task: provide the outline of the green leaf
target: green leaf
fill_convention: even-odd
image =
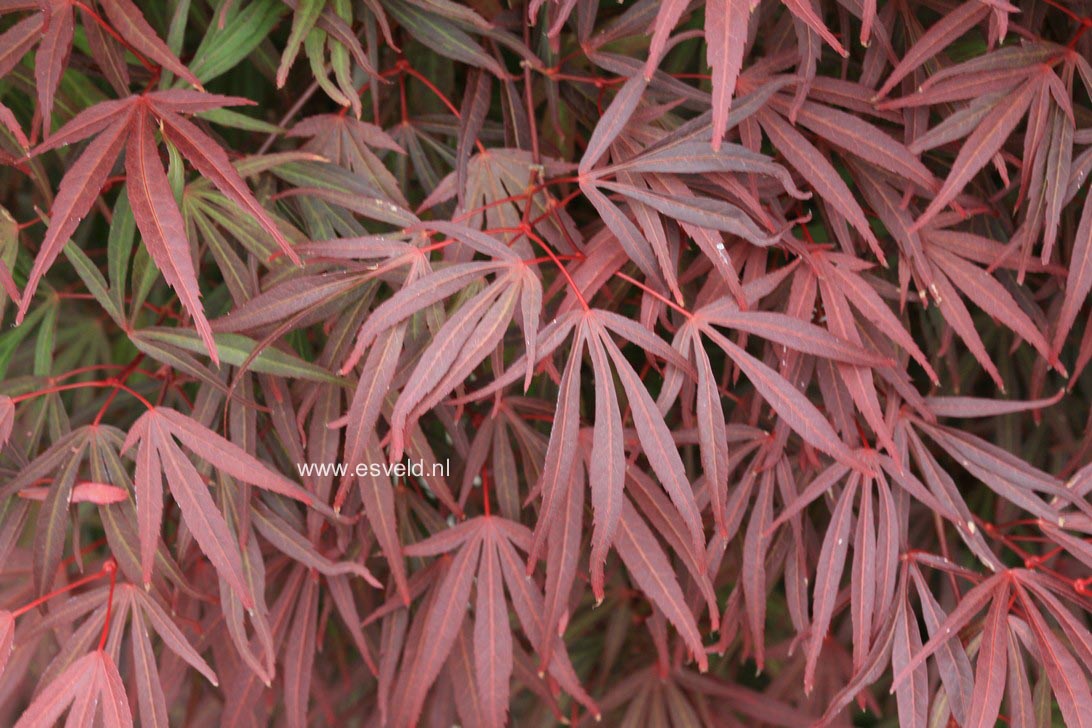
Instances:
[[[177,0],[174,4],[175,6],[169,26],[166,39],[168,47],[176,56],[181,54],[183,45],[186,27],[188,22],[191,0]]]
[[[17,222],[11,215],[6,208],[0,206],[0,265],[4,266],[8,272],[14,272],[15,264],[19,249],[18,228]],[[0,319],[2,319],[9,297],[4,288],[0,286]]]
[[[287,11],[285,5],[277,0],[258,0],[249,4],[237,14],[228,17],[222,29],[218,26],[217,18],[214,17],[202,42],[198,48],[190,65],[191,70],[203,84],[225,73],[241,62],[265,39]]]
[[[347,106],[353,102],[329,79],[329,75],[325,65],[325,50],[327,34],[321,28],[313,28],[307,35],[304,43],[312,74],[319,85],[328,96],[339,105]]]
[[[133,262],[133,275],[132,298],[129,318],[130,322],[135,322],[155,282],[159,275],[159,271],[144,246],[138,246]]]
[[[181,206],[185,182],[185,174],[184,163],[181,155],[175,146],[168,141],[163,140],[168,152],[168,166],[167,173],[168,179],[176,205]]]
[[[267,347],[261,350],[250,362],[248,368],[256,372],[347,386],[352,384],[346,380],[338,377],[318,366],[304,361],[298,357],[280,350]],[[139,338],[198,354],[206,354],[206,349],[196,332],[182,329],[151,327],[142,329],[134,335],[134,342]],[[251,355],[259,344],[253,339],[242,334],[215,334],[214,339],[222,362],[234,366],[241,366]]]
[[[6,378],[7,370],[18,347],[37,327],[48,311],[48,306],[36,306],[26,317],[21,325],[0,333],[0,382]]]
[[[281,62],[277,72],[277,85],[279,89],[284,86],[288,74],[299,52],[301,45],[314,26],[325,6],[325,0],[300,0],[294,15],[291,31],[283,52]]]
[[[207,193],[201,205],[194,204],[194,209],[214,223],[221,226],[225,232],[235,238],[246,250],[271,267],[276,267],[267,263],[278,252],[278,248],[267,232],[252,218],[241,213],[237,205],[217,192]]]
[[[220,108],[202,112],[195,116],[222,126],[260,133],[277,134],[283,133],[284,130],[280,127],[270,123],[233,110]]]
[[[33,373],[37,376],[52,376],[53,351],[56,343],[58,310],[59,306],[56,299],[49,298],[41,305],[47,310],[36,339],[34,356]]]
[[[135,241],[135,220],[130,209],[126,190],[122,190],[115,203],[107,244],[107,263],[111,296],[116,307],[124,312],[124,301],[130,262]]]
[[[125,318],[122,310],[111,295],[107,282],[98,268],[76,244],[70,241],[63,251],[69,261],[73,266],[89,292],[115,322],[120,326],[125,327]]]

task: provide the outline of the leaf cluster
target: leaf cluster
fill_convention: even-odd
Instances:
[[[17,726],[334,725],[994,726],[1092,726],[1092,195],[1092,3],[1088,0],[509,0],[0,0],[0,319],[0,477],[0,722]]]

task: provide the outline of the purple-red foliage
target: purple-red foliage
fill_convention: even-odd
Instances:
[[[18,725],[253,726],[749,725],[1092,726],[1092,330],[1088,302],[1092,284],[1092,2],[1088,0],[508,0],[0,0],[0,722]],[[390,475],[384,464],[423,464],[420,474]]]

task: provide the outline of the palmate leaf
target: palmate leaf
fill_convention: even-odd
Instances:
[[[15,64],[35,43],[39,43],[34,65],[39,107],[44,136],[49,136],[55,97],[71,53],[75,27],[74,5],[64,0],[44,0],[40,3],[16,3],[15,7],[2,10],[34,9],[40,12],[24,19],[8,30],[0,41],[0,47],[5,47],[4,59],[0,61],[0,76],[7,75]],[[112,31],[145,59],[173,73],[198,89],[202,88],[200,82],[159,37],[132,0],[102,0],[101,5],[112,25]],[[81,13],[89,32],[95,23],[88,23],[87,13]]]
[[[1035,582],[1036,576],[1024,570],[1011,570],[998,573],[979,583],[964,596],[957,607],[942,620],[934,620],[933,636],[894,676],[893,691],[926,659],[936,653],[943,675],[945,662],[940,650],[987,605],[988,613],[983,623],[971,696],[963,705],[968,725],[989,725],[996,722],[1003,694],[1009,655],[1008,642],[1012,623],[1008,615],[1011,605],[1010,594],[1014,594],[1026,613],[1033,640],[1043,659],[1043,664],[1066,723],[1081,726],[1086,721],[1084,712],[1092,702],[1087,676],[1077,665],[1072,656],[1051,631],[1031,594],[1038,594],[1055,614],[1065,610]],[[959,714],[953,701],[953,712]],[[918,584],[923,583],[915,572]]]
[[[877,326],[890,341],[903,349],[920,364],[934,383],[940,381],[928,359],[902,323],[883,300],[873,286],[853,269],[851,261],[836,255],[823,255],[819,258],[820,264],[831,278],[837,281],[838,290],[862,318]],[[824,265],[829,261],[830,265]]]
[[[939,191],[919,218],[915,221],[913,229],[919,229],[935,217],[938,212],[951,202],[977,172],[983,168],[1000,148],[1030,106],[1036,86],[1031,80],[1022,85],[1007,103],[1001,104],[985,118],[967,139],[955,161],[952,170]]]
[[[166,173],[161,164],[154,138],[153,124],[147,105],[139,105],[135,111],[132,128],[127,130],[126,166],[127,188],[134,217],[148,251],[167,282],[177,292],[184,307],[193,316],[198,331],[214,362],[219,363],[219,354],[212,339],[212,333],[200,302],[196,283],[197,279],[181,214],[175,204]]]
[[[135,483],[138,520],[141,538],[141,562],[145,584],[150,581],[163,511],[162,484],[165,480],[195,539],[229,586],[235,590],[246,608],[253,608],[254,598],[246,582],[238,546],[209,493],[204,479],[175,441],[180,441],[192,452],[222,471],[239,480],[294,499],[310,506],[320,507],[306,490],[269,469],[238,446],[175,411],[165,408],[155,408],[143,415],[130,430],[123,448],[123,453],[136,445],[137,469]]]
[[[543,494],[544,511],[536,529],[530,552],[532,563],[536,561],[562,503],[571,500],[567,490],[575,486],[567,477],[571,464],[563,462],[560,455],[567,447],[575,447],[579,429],[579,397],[574,385],[579,375],[579,362],[585,344],[591,354],[596,376],[596,413],[589,473],[592,492],[591,501],[595,516],[592,540],[591,569],[593,590],[599,599],[602,594],[602,572],[608,545],[616,542],[621,515],[625,466],[620,415],[614,381],[616,374],[625,392],[641,449],[681,518],[690,546],[700,553],[703,549],[700,519],[692,488],[687,478],[676,446],[653,400],[608,332],[617,333],[668,359],[685,371],[690,367],[675,351],[630,321],[593,310],[585,313],[575,325],[575,348],[562,377],[554,428],[548,446],[540,488]]]
[[[758,0],[717,0],[706,7],[705,18],[705,30],[707,45],[707,60],[713,71],[713,126],[712,143],[714,150],[719,150],[724,136],[733,96],[747,41],[747,25],[751,15],[759,4]],[[651,46],[644,72],[646,81],[652,77],[653,71],[661,62],[668,34],[674,29],[686,7],[686,2],[669,2],[662,5],[655,20]],[[810,3],[799,0],[782,0],[791,13],[817,34],[837,52],[844,56],[848,53],[827,28]]]
[[[504,275],[496,280],[475,297],[461,306],[448,320],[422,355],[421,361],[410,376],[410,382],[402,391],[391,415],[391,457],[399,460],[403,451],[403,434],[421,410],[429,409],[445,397],[495,349],[510,323],[521,287],[540,284],[533,276]],[[450,368],[436,367],[436,362],[450,362]]]
[[[721,153],[711,153],[699,142],[666,136],[653,154],[637,154],[626,160],[622,151],[628,143],[623,134],[633,112],[632,98],[642,90],[634,77],[620,90],[598,126],[581,163],[581,189],[590,199],[627,252],[647,276],[659,280],[661,272],[669,281],[675,278],[667,261],[670,256],[660,235],[650,234],[648,242],[625,214],[604,192],[616,192],[626,199],[648,235],[654,211],[677,220],[702,243],[705,251],[718,266],[726,268],[726,281],[738,280],[717,231],[740,235],[756,245],[769,246],[777,238],[767,221],[756,220],[732,197],[728,201],[715,196],[697,195],[681,181],[680,174],[713,171],[747,171],[773,176],[793,196],[803,198],[807,196],[796,188],[786,171],[767,158],[735,145]],[[615,140],[615,164],[591,169]],[[639,172],[657,172],[648,179],[651,189],[645,184],[632,184]],[[608,181],[607,176],[614,176],[617,181]]]
[[[51,212],[51,223],[29,276],[23,295],[23,302],[17,315],[17,321],[22,322],[39,281],[61,251],[81,219],[91,207],[122,149],[126,131],[132,115],[132,104],[117,102],[103,102],[110,107],[106,109],[91,108],[95,113],[83,112],[61,129],[50,142],[58,144],[58,137],[67,141],[78,141],[87,135],[99,133],[69,170],[61,184]]]
[[[837,436],[827,420],[795,387],[774,371],[739,347],[718,331],[710,323],[696,319],[692,325],[724,351],[748,377],[756,389],[780,417],[808,443],[830,454],[841,462],[855,466],[861,466],[861,462]]]
[[[246,100],[178,90],[155,92],[94,106],[74,118],[34,152],[38,154],[97,134],[65,176],[51,212],[51,222],[30,274],[16,321],[22,321],[38,284],[94,202],[125,142],[127,180],[133,213],[150,254],[193,318],[215,364],[220,361],[199,297],[196,275],[184,226],[159,157],[154,136],[156,120],[163,126],[164,134],[203,175],[262,224],[294,262],[300,262],[293,249],[255,199],[218,145],[178,113],[193,113]]]
[[[712,144],[714,151],[721,148],[738,76],[742,67],[747,35],[746,29],[757,3],[747,0],[714,0],[706,8],[707,60],[712,70],[712,82],[714,86]]]
[[[448,58],[484,69],[498,76],[504,76],[504,71],[498,62],[475,42],[471,34],[489,30],[489,24],[472,9],[453,2],[435,2],[417,3],[404,0],[395,0],[383,9],[404,28],[420,41],[441,49],[439,53]],[[508,38],[494,30],[492,37],[503,42]],[[514,43],[505,43],[518,50],[520,46]]]
[[[524,551],[529,547],[531,534],[525,527],[495,516],[483,516],[406,548],[407,555],[433,555],[458,550],[444,571],[433,601],[424,619],[424,631],[429,637],[410,665],[403,665],[404,674],[395,701],[400,723],[415,723],[426,693],[448,658],[470,603],[469,594],[475,572],[477,594],[474,631],[475,673],[480,702],[488,725],[503,725],[511,661],[511,634],[501,586],[503,582],[525,635],[535,645],[543,637],[560,643],[559,638],[544,631],[542,594],[525,575],[516,548]],[[577,681],[564,649],[556,647],[547,671],[568,692],[594,712],[599,711]]]
[[[213,685],[217,685],[216,675],[194,648],[164,608],[149,593],[130,584],[118,584],[113,590],[106,586],[88,591],[72,599],[49,617],[47,623],[54,628],[87,617],[78,632],[95,637],[103,627],[106,601],[112,601],[114,635],[122,635],[126,619],[130,619],[130,627],[136,683],[137,704],[142,721],[150,725],[165,725],[166,708],[158,667],[151,640],[153,634],[158,634],[165,649],[197,671]],[[44,698],[47,694],[59,695],[64,692],[61,681],[75,669],[75,665],[99,654],[106,663],[108,675],[110,666],[116,665],[120,654],[120,640],[112,639],[107,642],[105,652],[94,652],[81,658],[78,654],[72,654],[63,673],[54,672],[54,680],[42,686],[40,693],[42,711],[64,711],[68,704],[51,702],[47,704]],[[118,700],[115,679],[106,685],[100,682],[99,687],[108,690],[101,697],[96,691],[94,678],[89,683],[82,683],[77,696],[69,713],[71,721],[80,724],[91,721],[102,697]],[[132,720],[124,701],[125,690],[120,690],[122,703],[115,709],[111,704],[104,705],[105,725],[130,725]],[[36,720],[45,720],[44,725],[54,725],[49,719],[28,711],[24,714]]]
[[[0,714],[80,724],[309,725],[372,716],[375,725],[842,725],[859,719],[910,725],[1082,725],[1089,710],[1092,433],[1088,433],[1089,292],[1092,48],[1086,4],[1019,0],[728,0],[609,3],[539,0],[465,4],[446,0],[238,0],[135,4],[130,0],[0,0],[0,160],[8,169],[0,217],[0,310],[12,298],[23,325],[0,333]],[[256,103],[245,115],[225,110],[247,100],[202,91],[211,81]]]
[[[408,207],[396,180],[379,157],[384,151],[392,151],[404,156],[406,152],[383,129],[375,125],[356,119],[349,115],[329,114],[309,117],[294,126],[290,132],[291,136],[310,137],[303,149],[317,153],[371,182],[373,187],[384,192],[393,201],[403,207]]]
[[[1027,171],[1020,179],[1020,201],[1039,208],[1025,220],[1017,235],[1024,258],[1037,237],[1045,230],[1041,259],[1045,262],[1050,258],[1056,237],[1061,202],[1065,194],[1060,178],[1067,177],[1072,158],[1072,82],[1076,59],[1048,43],[1029,43],[1021,47],[1011,47],[947,68],[931,77],[918,93],[884,104],[888,107],[926,105],[987,95],[987,99],[976,101],[965,109],[966,119],[956,122],[956,117],[930,131],[934,135],[947,125],[943,139],[967,137],[937,195],[914,224],[914,230],[924,226],[962,191],[974,174],[993,159],[1025,113],[1028,120],[1022,160]],[[971,14],[970,2],[951,18],[964,17],[946,33],[937,33],[934,41],[950,40],[955,33],[966,29],[963,22],[973,24],[980,16]],[[1053,69],[1061,62],[1061,77]]]
[[[986,17],[989,12],[989,5],[978,0],[968,0],[952,12],[945,15],[928,29],[903,56],[877,92],[876,97],[881,98],[889,94],[901,80],[927,60],[942,51],[944,47],[963,35],[972,27]]]
[[[114,662],[103,650],[96,650],[75,661],[44,690],[22,715],[16,724],[20,728],[51,727],[71,705],[70,718],[78,725],[92,723],[100,713],[105,725],[120,728],[133,725],[131,712],[126,695],[125,686]]]
[[[654,536],[629,503],[625,501],[614,545],[634,581],[663,612],[679,631],[699,669],[704,673],[709,667],[702,642],[693,615],[685,602],[682,591],[674,577],[667,558],[658,545]]]
[[[874,250],[879,250],[879,246],[863,212],[848,187],[827,159],[783,119],[770,111],[763,109],[759,114],[759,120],[764,132],[793,168],[797,170],[826,202],[831,205],[859,231]]]
[[[937,269],[943,272],[944,277],[990,315],[1003,322],[1018,336],[1025,340],[1065,376],[1066,372],[1050,351],[1046,338],[1012,297],[994,278],[963,259],[931,245],[927,245],[925,250]]]
[[[80,427],[60,437],[3,486],[2,497],[7,499],[32,487],[40,479],[47,479],[54,487],[48,488],[37,516],[37,527],[34,532],[31,561],[34,585],[40,595],[48,592],[56,579],[67,537],[66,523],[70,515],[70,505],[78,474],[88,451],[88,444],[93,434],[89,427]]]

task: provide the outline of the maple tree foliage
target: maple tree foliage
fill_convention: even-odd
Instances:
[[[3,725],[285,725],[1042,726],[1092,726],[1092,196],[1092,0],[469,0],[0,0],[0,713]]]

